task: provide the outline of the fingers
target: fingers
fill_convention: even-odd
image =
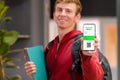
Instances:
[[[96,51],[97,50],[92,51],[88,50],[90,51],[86,50],[82,50],[83,55],[90,56],[92,56]]]
[[[96,47],[94,48],[98,48],[98,40],[96,36],[94,40],[95,42],[93,45]],[[83,38],[80,38],[81,43],[83,44]],[[82,49],[82,46],[81,47]]]
[[[27,75],[31,77],[33,73],[34,74],[36,71],[36,67],[34,63],[32,62],[26,62],[24,66],[24,67],[26,71]]]
[[[83,38],[80,38],[81,44],[81,49],[83,54],[87,56],[91,56],[95,53],[97,48],[98,48],[98,41],[97,37],[95,37],[94,42],[93,46],[94,45],[95,46],[95,50],[83,50],[83,45],[82,47],[83,43]]]
[[[98,40],[99,39],[95,38],[95,43],[94,44],[96,50],[98,47]]]

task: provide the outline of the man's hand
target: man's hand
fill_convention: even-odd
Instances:
[[[28,76],[32,77],[32,73],[33,75],[36,71],[36,67],[34,63],[32,62],[26,62],[24,66],[27,74]]]
[[[81,45],[81,48],[83,55],[90,56],[91,56],[95,53],[97,48],[98,48],[98,40],[99,39],[95,38],[95,43],[93,45],[95,46],[95,50],[94,51],[88,50],[83,50]],[[82,37],[81,39],[80,39],[82,43],[83,41]]]

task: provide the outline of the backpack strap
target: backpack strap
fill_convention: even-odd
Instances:
[[[53,39],[52,41],[51,41],[48,43],[44,52],[45,54],[45,59],[46,59],[48,52],[50,48],[54,41]]]
[[[50,48],[54,41],[55,40],[53,40],[49,42],[46,47],[44,52],[45,54],[45,61],[47,56],[47,55]],[[48,70],[46,66],[47,75],[48,75]],[[46,63],[44,64],[46,65]]]
[[[45,51],[46,56],[50,48],[53,43],[54,40],[50,41],[47,45]]]
[[[79,72],[81,76],[82,74],[82,70],[81,66],[80,55],[79,56],[81,44],[80,39],[83,35],[84,34],[81,34],[79,35],[75,38],[73,43],[72,46],[72,53],[73,63],[71,69],[72,77],[71,75],[72,80],[74,80],[74,69],[76,68],[78,72],[78,74]]]
[[[106,57],[102,54],[100,50],[98,48],[99,61],[101,65],[104,72],[104,75],[103,80],[112,80],[112,74],[110,66],[108,61]]]

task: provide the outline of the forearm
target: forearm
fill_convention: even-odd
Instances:
[[[102,80],[103,75],[103,71],[101,66],[99,62],[97,52],[96,52],[91,56],[86,56],[82,54],[81,55],[81,60],[82,64],[81,65],[83,73],[84,80]]]

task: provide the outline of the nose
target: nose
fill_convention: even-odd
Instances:
[[[61,15],[65,16],[66,14],[65,10],[62,10]]]

